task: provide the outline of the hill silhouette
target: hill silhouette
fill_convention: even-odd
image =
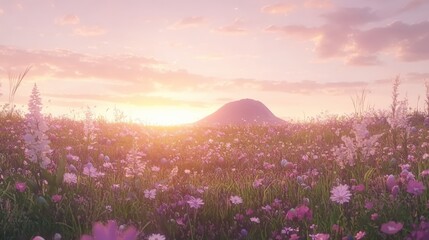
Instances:
[[[274,125],[283,124],[287,122],[277,117],[261,102],[256,100],[250,99],[243,99],[236,101],[227,103],[215,112],[197,122],[196,124],[203,125],[243,125],[241,124],[258,125],[263,124]]]

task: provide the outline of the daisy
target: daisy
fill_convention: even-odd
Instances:
[[[334,202],[341,204],[343,204],[349,202],[350,200],[351,195],[352,195],[349,190],[349,186],[346,184],[343,185],[341,184],[332,189],[331,191],[331,195],[330,199]]]
[[[151,234],[148,238],[148,240],[164,240],[166,239],[164,235],[160,234]]]

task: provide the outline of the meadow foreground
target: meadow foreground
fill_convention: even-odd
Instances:
[[[347,118],[302,124],[297,123],[274,127],[270,126],[180,127],[160,128],[93,120],[89,112],[85,121],[74,121],[64,118],[41,118],[33,111],[33,117],[3,116],[0,122],[1,142],[0,222],[2,239],[31,239],[38,236],[48,239],[81,239],[104,239],[101,234],[113,234],[115,239],[428,239],[429,195],[428,191],[429,165],[429,130],[421,114],[401,119],[400,113],[395,119],[381,117]]]

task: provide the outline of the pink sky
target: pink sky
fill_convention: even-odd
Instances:
[[[391,82],[397,75],[401,75],[401,97],[407,96],[412,107],[416,106],[420,95],[419,105],[423,108],[425,92],[424,83],[429,77],[429,0],[391,0],[387,1],[379,0],[285,0],[281,1],[261,0],[183,0],[179,1],[117,0],[90,1],[82,0],[67,1],[49,0],[2,1],[0,5],[0,101],[5,104],[8,98],[8,72],[19,73],[31,64],[32,69],[16,95],[17,105],[26,105],[33,84],[37,83],[42,95],[46,112],[61,114],[80,111],[86,106],[95,106],[98,114],[110,114],[115,107],[122,110],[131,119],[149,123],[161,124],[191,122],[198,120],[229,101],[250,98],[262,101],[278,116],[287,119],[303,119],[326,111],[332,114],[350,113],[354,111],[351,98],[364,89],[369,90],[368,103],[379,110],[390,105]]]

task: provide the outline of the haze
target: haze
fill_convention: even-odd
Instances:
[[[429,0],[371,0],[353,1],[316,0],[290,1],[247,0],[149,1],[145,0],[127,1],[62,1],[44,0],[13,1],[0,0],[0,57],[1,103],[7,103],[8,73],[21,73],[28,65],[32,67],[16,96],[16,103],[25,109],[33,84],[37,82],[44,104],[44,111],[57,115],[79,113],[87,106],[93,107],[99,115],[111,115],[114,108],[120,109],[132,120],[154,124],[172,124],[194,122],[208,115],[227,102],[244,98],[257,99],[265,104],[278,116],[285,119],[301,119],[317,115],[326,111],[332,114],[346,114],[354,111],[350,98],[364,89],[370,91],[367,102],[376,109],[384,109],[389,105],[392,81],[398,74],[401,79],[401,94],[408,97],[411,106],[422,106],[425,95],[424,81],[429,79],[429,56]]]

